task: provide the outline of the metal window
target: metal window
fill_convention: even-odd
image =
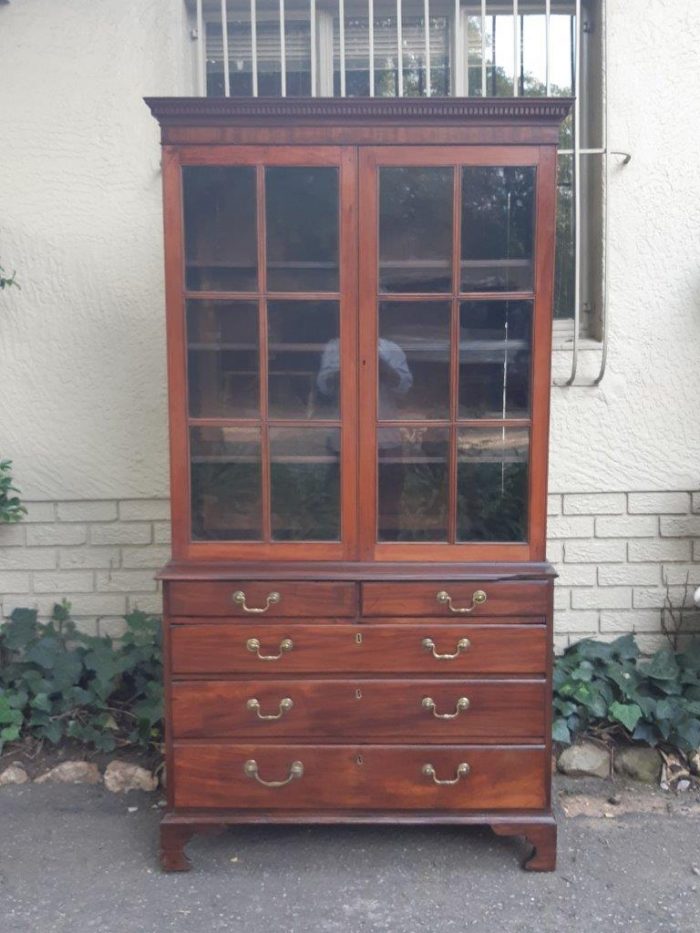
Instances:
[[[558,326],[571,335],[572,365],[568,386],[576,379],[581,334],[601,340],[602,354],[599,383],[606,365],[606,201],[607,149],[605,105],[605,0],[328,0],[189,0],[196,44],[197,93],[205,96],[409,96],[413,95],[504,96],[574,96],[575,108],[562,133],[555,311]]]

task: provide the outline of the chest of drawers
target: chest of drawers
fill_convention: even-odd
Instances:
[[[552,576],[544,566],[540,577],[455,579],[437,577],[407,582],[364,579],[323,580],[281,579],[183,579],[177,569],[165,573],[168,679],[168,791],[171,810],[163,824],[162,858],[167,868],[187,868],[183,845],[192,833],[240,822],[368,822],[372,821],[490,823],[496,831],[528,836],[535,849],[526,866],[541,870],[553,867],[555,826],[550,811],[549,677]],[[364,572],[375,575],[383,569],[376,564]]]

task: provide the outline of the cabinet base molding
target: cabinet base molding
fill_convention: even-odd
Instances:
[[[428,825],[489,825],[495,834],[503,836],[523,836],[533,848],[523,863],[523,868],[532,871],[554,871],[556,866],[557,825],[552,813],[507,812],[438,813],[433,811],[419,812],[327,811],[312,813],[301,811],[278,811],[272,812],[241,810],[211,811],[201,810],[180,810],[167,812],[160,823],[160,859],[163,872],[190,871],[192,864],[184,849],[195,835],[215,835],[237,825],[255,824],[306,825],[350,824],[361,825],[386,824],[423,826]]]

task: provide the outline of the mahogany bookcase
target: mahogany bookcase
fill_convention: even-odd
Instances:
[[[534,847],[526,867],[550,871],[555,865],[556,827],[551,808],[551,650],[553,569],[545,560],[547,471],[557,144],[570,101],[559,99],[170,99],[147,100],[162,128],[173,545],[172,560],[164,569],[168,808],[161,825],[162,864],[171,871],[190,866],[183,848],[193,833],[249,822],[487,823],[499,834],[526,836]]]

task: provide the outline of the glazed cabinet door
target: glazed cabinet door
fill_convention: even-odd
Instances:
[[[356,408],[357,404],[356,199],[355,150],[332,147],[226,147],[166,149],[166,207],[175,222],[166,222],[168,285],[174,533],[174,556],[211,558],[344,558],[356,549]]]
[[[360,153],[360,225],[361,485],[364,503],[361,537],[363,557],[391,560],[530,559],[543,557],[544,538],[549,370],[551,271],[546,255],[553,228],[553,158],[539,147],[413,147],[367,148]]]

